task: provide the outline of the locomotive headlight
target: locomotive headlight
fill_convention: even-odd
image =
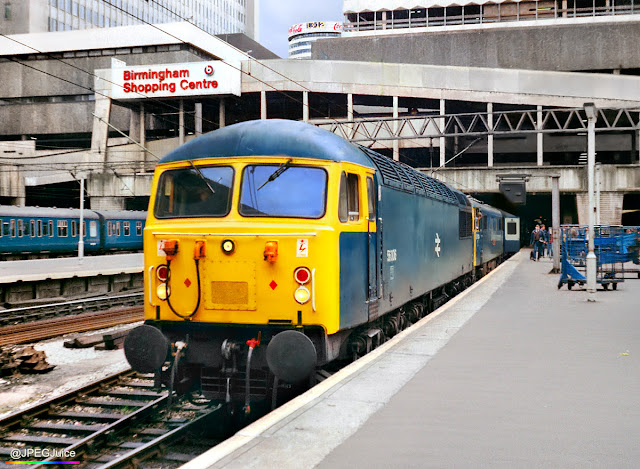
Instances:
[[[235,249],[235,245],[233,241],[229,239],[227,239],[222,241],[222,243],[221,247],[223,252],[227,254],[229,254],[233,253]]]
[[[165,300],[168,298],[169,288],[166,283],[161,283],[163,284],[158,285],[156,291],[156,293],[157,297],[161,300]]]
[[[307,303],[309,300],[311,295],[309,290],[305,287],[303,286],[299,286],[295,291],[294,293],[294,297],[298,303],[303,304]]]

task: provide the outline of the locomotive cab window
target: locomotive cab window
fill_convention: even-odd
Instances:
[[[164,171],[159,180],[154,213],[157,218],[215,217],[223,217],[229,213],[234,171],[230,166],[191,166],[193,167]]]
[[[279,165],[248,165],[243,170],[239,210],[240,215],[251,217],[268,217],[321,218],[325,214],[327,178],[327,172],[321,168],[291,165],[287,162]]]
[[[344,171],[341,176],[338,213],[340,222],[354,221],[358,221],[360,216],[359,207],[359,193],[358,178],[357,174],[346,173]]]
[[[375,191],[372,177],[367,177],[366,181],[367,187],[368,209],[368,218],[373,221],[376,219],[376,215],[375,206],[376,202],[375,197]]]

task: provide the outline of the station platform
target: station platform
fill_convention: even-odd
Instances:
[[[181,469],[230,468],[402,468],[636,468],[640,459],[640,327],[638,280],[627,280],[615,291],[598,290],[596,302],[588,303],[586,290],[557,290],[558,276],[550,274],[551,260],[529,261],[529,250],[523,250],[444,306],[356,362],[185,465]]]
[[[130,253],[128,254],[117,254],[97,256],[86,256],[81,259],[73,257],[11,261],[0,261],[0,284],[9,284],[19,282],[32,282],[46,280],[65,279],[75,277],[94,277],[100,275],[110,275],[139,273],[143,272],[143,253]]]

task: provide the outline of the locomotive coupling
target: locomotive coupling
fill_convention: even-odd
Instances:
[[[160,245],[160,249],[165,252],[167,261],[173,260],[178,251],[179,244],[178,240],[163,240]]]
[[[274,264],[278,256],[278,241],[268,241],[265,243],[264,256],[264,260]]]
[[[195,241],[194,252],[194,259],[197,260],[205,258],[206,244],[204,240],[197,240]]]

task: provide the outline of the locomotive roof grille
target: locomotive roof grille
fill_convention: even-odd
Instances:
[[[409,192],[417,193],[421,195],[444,200],[451,203],[457,204],[461,203],[466,205],[466,202],[460,200],[455,192],[450,189],[447,185],[435,179],[429,177],[405,164],[390,159],[368,148],[360,146],[360,147],[374,163],[377,167],[382,177],[382,184]]]

